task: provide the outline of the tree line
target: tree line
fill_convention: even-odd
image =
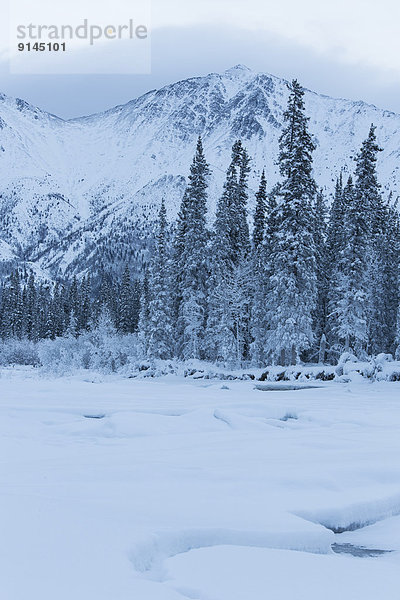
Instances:
[[[0,299],[0,333],[1,337],[26,336],[31,339],[72,335],[96,326],[101,315],[107,314],[118,332],[136,334],[144,356],[154,358],[202,359],[229,365],[310,362],[334,361],[345,350],[360,356],[382,353],[395,353],[400,344],[399,287],[400,227],[396,204],[383,198],[377,176],[376,165],[380,150],[373,124],[356,157],[354,173],[346,181],[338,174],[334,198],[330,206],[313,178],[312,157],[315,146],[308,127],[301,85],[295,80],[289,85],[290,93],[279,143],[280,182],[269,191],[264,171],[261,176],[251,232],[248,220],[250,158],[240,139],[234,143],[222,194],[218,201],[212,229],[207,226],[208,185],[210,170],[199,138],[176,223],[168,224],[164,199],[159,212],[153,252],[143,278],[131,280],[128,264],[120,283],[103,276],[95,294],[89,276],[68,283],[49,286],[35,282],[32,273],[25,282],[16,271],[4,285]]]

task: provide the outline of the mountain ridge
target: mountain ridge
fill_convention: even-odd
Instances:
[[[232,143],[240,136],[252,159],[249,207],[251,212],[261,170],[266,169],[269,187],[273,186],[279,177],[276,162],[278,144],[287,98],[287,81],[273,75],[254,72],[241,64],[222,72],[186,79],[149,92],[126,103],[96,114],[65,120],[22,101],[0,94],[0,241],[0,262],[6,270],[11,255],[34,264],[53,277],[78,273],[101,263],[105,245],[114,245],[116,265],[128,260],[144,261],[146,252],[144,236],[164,195],[170,220],[176,215],[185,186],[197,136],[202,135],[207,159],[213,172],[210,182],[210,219],[221,191]],[[400,115],[360,101],[337,99],[305,89],[305,103],[316,145],[315,158],[315,176],[318,184],[330,195],[339,170],[350,173],[354,166],[353,158],[373,121],[377,127],[378,142],[384,147],[378,168],[384,194],[399,194],[398,173],[400,158]]]

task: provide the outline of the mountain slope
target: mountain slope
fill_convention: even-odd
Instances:
[[[31,261],[53,276],[67,272],[76,272],[109,261],[119,264],[127,260],[144,260],[146,232],[163,195],[166,199],[170,218],[176,215],[198,135],[202,135],[207,158],[213,170],[210,191],[210,216],[220,193],[233,141],[240,137],[253,158],[250,185],[255,191],[261,171],[265,166],[269,185],[273,186],[278,177],[276,162],[278,144],[288,93],[285,81],[271,75],[255,73],[239,65],[223,73],[185,80],[151,92],[126,104],[92,116],[66,121],[31,106],[21,100],[0,96],[0,238],[0,251],[4,261],[19,260]],[[385,192],[399,193],[398,173],[400,154],[400,116],[364,103],[330,98],[306,90],[305,101],[317,147],[315,154],[315,175],[318,183],[331,192],[339,169],[353,170],[353,159],[372,122],[376,124],[379,143],[384,149],[380,156],[379,173]]]

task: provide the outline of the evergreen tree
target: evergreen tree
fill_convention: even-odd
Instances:
[[[253,247],[255,251],[262,245],[264,237],[266,214],[266,184],[265,171],[263,170],[258,191],[256,195],[256,207],[254,216],[253,237]]]
[[[151,333],[150,324],[150,309],[149,311],[150,301],[149,276],[149,270],[147,266],[144,272],[144,276],[140,304],[140,311],[138,327],[138,336],[144,355],[147,356],[149,347],[149,341]]]
[[[329,210],[329,215],[327,229],[326,254],[326,271],[325,275],[327,284],[325,303],[327,311],[325,323],[326,336],[330,350],[329,355],[331,359],[335,358],[331,352],[338,344],[338,340],[336,334],[330,329],[333,324],[333,320],[328,317],[329,307],[329,303],[331,299],[331,289],[333,289],[334,281],[338,268],[339,257],[345,243],[346,230],[345,229],[345,207],[343,195],[343,176],[342,170],[336,180],[335,191],[334,197]]]
[[[282,180],[280,187],[280,203],[277,209],[279,235],[275,235],[274,246],[268,259],[270,275],[268,284],[267,301],[268,327],[266,349],[272,356],[283,364],[297,362],[302,352],[311,348],[314,342],[313,317],[317,302],[317,279],[316,252],[314,239],[315,227],[315,215],[314,202],[316,191],[316,185],[312,175],[312,153],[315,147],[308,129],[308,119],[305,115],[303,96],[304,91],[295,79],[289,87],[290,93],[287,110],[283,113],[286,125],[280,138],[280,148],[279,163]]]
[[[66,319],[64,307],[63,288],[57,281],[53,291],[52,306],[51,310],[53,314],[53,329],[52,336],[53,338],[58,337],[63,335],[65,328]]]
[[[358,201],[366,222],[366,234],[367,238],[365,260],[365,283],[364,290],[367,296],[367,341],[366,352],[371,353],[376,353],[383,348],[388,351],[388,335],[390,326],[388,322],[388,315],[386,310],[384,294],[382,292],[385,288],[385,275],[389,266],[385,238],[386,221],[389,217],[380,192],[376,169],[377,157],[381,149],[377,144],[375,127],[372,123],[368,136],[364,142],[356,158],[356,177],[355,188]]]
[[[185,241],[190,210],[189,197],[186,189],[183,196],[177,218],[172,247],[172,262],[171,266],[172,274],[171,288],[172,294],[172,308],[173,320],[175,332],[174,337],[176,352],[179,356],[182,345],[183,332],[177,329],[181,324],[179,318],[179,314],[182,301],[182,289],[184,273],[184,264],[183,260],[185,249]]]
[[[87,331],[92,318],[91,311],[91,280],[88,274],[82,281],[80,287],[80,292],[79,294],[80,300],[77,313],[79,331]]]
[[[132,329],[134,333],[138,330],[138,326],[140,314],[141,304],[141,295],[142,289],[141,284],[139,279],[135,279],[133,283],[132,290]]]
[[[11,276],[7,302],[6,317],[6,327],[7,335],[11,337],[21,338],[23,333],[23,293],[19,271],[17,269]]]
[[[66,337],[78,337],[79,330],[78,327],[78,323],[77,318],[73,309],[72,309],[69,315],[69,321],[65,333]]]
[[[237,266],[244,258],[248,258],[250,251],[250,238],[247,217],[248,184],[249,164],[250,159],[240,140],[233,145],[231,160],[226,176],[223,193],[218,203],[214,228],[214,255],[219,264],[220,271]]]
[[[334,264],[339,251],[343,248],[345,235],[344,212],[345,209],[343,199],[343,177],[342,171],[336,181],[335,193],[329,213],[329,220],[327,230],[327,242],[328,262],[328,266]]]
[[[380,352],[384,351],[395,353],[397,345],[396,343],[397,329],[397,319],[398,309],[400,305],[400,218],[397,203],[391,204],[389,199],[387,209],[388,215],[387,222],[384,233],[384,248],[385,262],[383,278],[383,288],[380,292],[383,296],[385,320],[385,327],[384,331],[385,339],[385,346],[376,350]]]
[[[122,280],[119,302],[119,318],[118,331],[124,334],[132,333],[134,329],[132,310],[132,288],[129,268],[126,264]]]
[[[189,182],[182,201],[176,235],[173,270],[179,289],[174,301],[177,318],[176,330],[177,334],[177,354],[183,358],[202,358],[204,354],[203,344],[205,323],[207,315],[207,286],[209,270],[207,252],[208,232],[206,228],[207,194],[209,167],[205,158],[201,139],[199,136],[195,155],[190,169]]]
[[[325,358],[325,354],[322,350],[321,344],[324,344],[326,349],[326,339],[327,327],[326,329],[327,313],[328,265],[327,234],[327,215],[328,211],[325,197],[323,191],[319,190],[316,196],[315,207],[315,219],[314,223],[315,227],[314,239],[316,256],[317,292],[317,303],[315,313],[315,321],[314,325],[315,337],[318,346],[319,360],[323,355],[323,360],[318,362],[324,362]]]
[[[227,171],[223,193],[218,203],[214,227],[212,249],[212,264],[210,305],[207,326],[206,340],[208,356],[212,360],[218,360],[227,364],[238,363],[249,358],[250,342],[250,306],[251,302],[250,251],[250,238],[247,220],[248,178],[249,170],[249,156],[239,139],[232,147],[231,162]]]
[[[269,301],[269,295],[271,291],[271,277],[273,273],[271,256],[275,250],[277,241],[279,236],[279,230],[277,197],[279,197],[280,187],[278,183],[267,196],[267,207],[264,236],[263,244],[258,251],[257,265],[255,269],[252,315],[252,325],[251,329],[253,338],[252,347],[253,362],[258,366],[261,366],[267,362],[273,360],[273,356],[267,346],[268,334],[270,327],[267,305]]]
[[[267,358],[265,350],[268,324],[266,318],[267,286],[269,275],[267,269],[268,259],[276,232],[275,230],[276,188],[267,196],[265,190],[265,177],[263,172],[257,197],[253,236],[253,264],[251,322],[251,330],[252,338],[251,349],[252,361],[257,366],[264,364]]]
[[[346,351],[351,349],[360,355],[365,351],[367,338],[368,298],[366,287],[366,274],[365,263],[368,246],[368,226],[361,196],[356,194],[351,175],[342,194],[343,206],[344,237],[342,247],[338,253],[335,269],[331,282],[330,300],[329,307],[332,324],[332,330],[340,347]]]
[[[79,319],[80,305],[78,287],[78,282],[76,276],[74,276],[69,290],[68,304],[69,310],[69,316],[72,312],[76,321],[76,332],[80,331],[79,330]]]
[[[93,316],[97,320],[104,307],[108,313],[115,327],[118,323],[118,319],[119,313],[118,306],[118,298],[110,275],[102,272],[100,288],[98,297],[95,302],[93,309]]]
[[[164,359],[170,358],[173,354],[173,340],[171,282],[169,249],[167,243],[167,223],[165,203],[163,198],[159,214],[156,246],[153,258],[150,267],[150,277],[149,281],[150,295],[148,323],[148,352],[153,357]]]
[[[32,272],[29,277],[28,282],[26,297],[26,334],[29,340],[37,340],[36,313],[36,293],[35,278]]]
[[[115,327],[113,319],[109,309],[104,303],[100,310],[99,316],[96,324],[94,330],[99,340],[103,340],[111,337],[116,335],[117,331]],[[72,328],[73,330],[73,323]]]

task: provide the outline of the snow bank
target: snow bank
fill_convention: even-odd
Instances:
[[[319,554],[332,553],[331,546],[334,541],[334,535],[319,528],[311,529],[306,528],[302,525],[291,528],[286,522],[287,529],[279,530],[275,527],[268,531],[246,531],[223,529],[197,529],[178,531],[166,531],[156,533],[136,544],[130,553],[130,559],[136,571],[147,574],[156,579],[162,579],[163,567],[163,561],[176,555],[196,549],[224,545],[295,550]]]
[[[60,376],[74,373],[82,369],[104,374],[117,373],[125,378],[145,379],[174,375],[192,379],[231,381],[236,380],[249,380],[274,383],[287,382],[302,384],[309,382],[328,382],[335,381],[340,383],[355,382],[364,380],[375,381],[400,381],[400,361],[395,361],[391,355],[383,354],[360,361],[350,353],[343,354],[336,365],[296,365],[284,367],[275,365],[262,368],[247,367],[239,369],[230,369],[200,360],[180,361],[175,359],[167,360],[148,360],[143,358],[136,335],[116,335],[100,328],[93,331],[84,333],[77,337],[71,336],[34,342],[26,339],[13,339],[0,342],[0,366],[29,365],[41,368],[42,372],[53,375]]]
[[[318,523],[338,534],[347,531],[353,531],[364,527],[385,519],[400,515],[400,493],[391,497],[368,502],[356,503],[343,507],[338,507],[316,511],[302,511],[296,512],[297,515],[314,523]]]

